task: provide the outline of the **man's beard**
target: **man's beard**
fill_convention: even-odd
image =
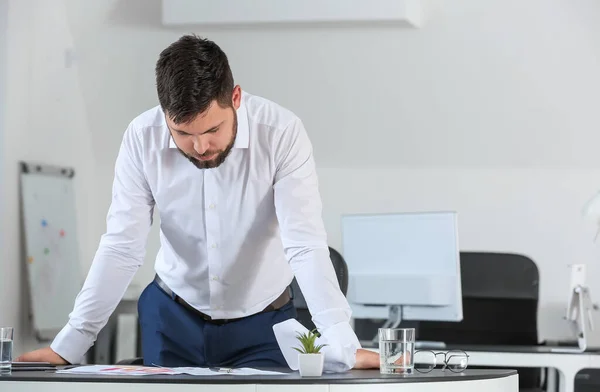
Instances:
[[[180,152],[193,164],[199,169],[206,169],[215,168],[219,166],[223,163],[230,153],[234,145],[237,133],[237,115],[234,109],[234,120],[233,124],[232,137],[230,142],[224,150],[221,150],[215,158],[209,161],[203,161],[196,158],[187,154],[182,150],[178,147],[177,147]],[[215,154],[215,151],[208,151],[203,154],[203,156],[210,156]]]

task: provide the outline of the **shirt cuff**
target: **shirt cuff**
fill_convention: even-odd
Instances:
[[[93,345],[94,339],[88,336],[84,333],[74,328],[67,324],[58,334],[53,341],[50,347],[55,352],[64,359],[71,364],[80,364],[84,356],[92,345]]]
[[[325,354],[327,364],[324,368],[324,371],[338,373],[347,371],[355,367],[356,361],[356,353],[358,349],[362,348],[356,334],[348,322],[343,322],[332,325],[321,332],[321,337],[327,345],[323,350]]]
[[[317,338],[315,343],[318,345],[324,345],[322,351],[324,358],[323,371],[327,373],[342,373],[354,368],[356,361],[356,352],[361,347],[356,335],[348,322],[340,322],[325,329],[321,332],[321,336]],[[290,318],[273,326],[273,331],[278,344],[285,359],[291,370],[299,370],[299,357],[298,353],[295,349],[298,345],[297,335],[309,332],[307,328],[301,324],[294,318]]]

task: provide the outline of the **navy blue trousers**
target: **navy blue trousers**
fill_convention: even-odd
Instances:
[[[269,368],[288,367],[277,343],[272,327],[275,324],[297,316],[292,301],[277,310],[258,314],[222,325],[211,324],[178,303],[164,291],[154,281],[145,288],[139,299],[138,308],[144,365],[155,365],[171,367],[181,366],[198,367],[265,367]]]

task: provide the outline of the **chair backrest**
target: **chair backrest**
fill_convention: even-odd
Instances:
[[[298,316],[297,318],[300,323],[310,330],[316,328],[312,322],[306,301],[295,278],[294,278],[290,286],[292,290],[293,302],[296,308]],[[330,256],[337,278],[340,288],[344,295],[347,295],[348,283],[348,267],[343,257],[338,251],[331,247],[329,247]]]
[[[472,252],[461,252],[460,256],[463,297],[472,298],[502,298],[539,300],[539,273],[536,264],[529,258],[523,255],[506,253]]]
[[[530,258],[519,254],[475,252],[461,252],[460,258],[463,299],[463,320],[459,322],[418,322],[417,339],[427,341],[442,341],[451,345],[517,345],[533,346],[538,344],[538,333],[537,322],[539,291],[539,274],[537,266]],[[520,388],[539,388],[542,370],[533,368],[518,368]]]
[[[348,288],[348,268],[346,263],[343,257],[338,251],[333,248],[329,247],[330,256],[342,293],[346,296]]]
[[[523,255],[503,253],[471,252],[460,252],[463,305],[463,320],[459,322],[419,322],[418,339],[444,341],[451,344],[538,345],[537,318],[539,291],[539,274],[537,266],[531,259]]]

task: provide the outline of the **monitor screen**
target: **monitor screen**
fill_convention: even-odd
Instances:
[[[458,242],[457,216],[456,212],[408,212],[406,213],[346,215],[342,217],[343,256],[348,266],[349,274],[348,299],[353,309],[354,316],[360,318],[380,318],[390,306],[401,306],[403,320],[460,321],[462,318],[462,301],[460,271],[460,254]]]

